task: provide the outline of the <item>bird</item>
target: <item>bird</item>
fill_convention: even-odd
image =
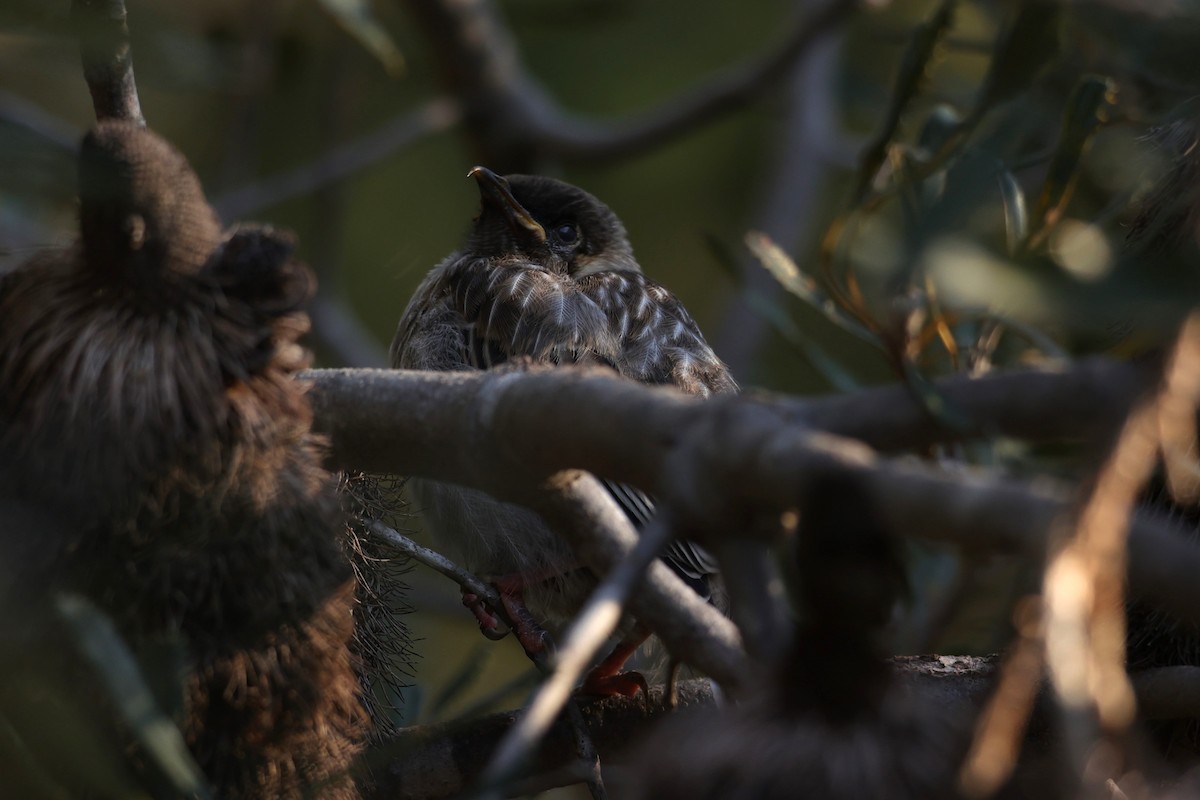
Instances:
[[[519,360],[550,365],[596,365],[643,384],[666,385],[699,397],[735,393],[739,387],[676,295],[641,272],[623,223],[607,205],[581,188],[547,176],[501,175],[478,165],[468,172],[480,191],[480,209],[462,247],[436,265],[418,287],[402,315],[389,351],[394,368],[437,371],[488,370]],[[539,648],[541,631],[559,626],[581,605],[595,579],[580,567],[568,544],[531,510],[496,500],[478,490],[416,478],[408,484],[430,535],[474,572],[493,577],[527,650]],[[631,694],[644,687],[644,680],[622,681],[618,671],[649,633],[637,626],[626,631],[614,650],[586,679],[582,691],[599,694]],[[695,543],[675,540],[661,557],[699,595],[713,600],[718,570],[714,557]],[[654,500],[636,487],[606,480],[603,485],[639,528],[654,515]],[[486,634],[496,624],[469,594],[463,600],[475,611]],[[530,634],[520,622],[531,618],[541,629]]]

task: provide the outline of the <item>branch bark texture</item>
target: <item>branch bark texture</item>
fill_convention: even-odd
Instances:
[[[145,125],[134,77],[124,0],[72,0],[71,12],[79,40],[84,75],[90,91],[97,120],[122,119]]]
[[[1075,510],[1076,497],[1069,488],[1049,481],[1021,482],[980,475],[947,474],[925,466],[883,460],[861,443],[814,430],[805,419],[803,400],[741,397],[699,401],[665,389],[642,387],[594,370],[532,369],[476,374],[356,370],[308,372],[318,426],[332,438],[331,458],[337,466],[423,476],[483,489],[499,497],[528,504],[529,487],[565,470],[582,469],[654,492],[688,528],[715,538],[751,535],[763,527],[745,524],[748,518],[781,513],[796,505],[799,489],[811,476],[834,469],[858,473],[891,530],[975,550],[1021,552],[1042,558],[1054,526]],[[1130,544],[1130,588],[1187,619],[1200,621],[1200,586],[1190,577],[1200,573],[1200,550],[1176,534],[1170,521],[1141,512],[1133,517]],[[983,389],[993,380],[1015,392],[1023,380],[1040,387],[1045,415],[1058,414],[1079,389],[1080,371],[1069,369],[1058,374],[1020,373],[979,379],[980,388],[966,391],[963,378],[944,382],[947,391],[961,391],[960,408],[971,415],[972,398],[992,414],[986,427],[997,431],[1023,424],[1021,413],[1009,419]],[[1093,437],[1112,436],[1105,420],[1119,418],[1127,400],[1149,385],[1148,377],[1120,366],[1091,364],[1078,368],[1131,384],[1093,397],[1096,407],[1111,403],[1106,412],[1090,415]],[[1081,421],[1062,418],[1064,428],[1077,437],[1087,432]],[[886,397],[889,402],[920,404],[902,394]],[[1033,427],[1045,434],[1056,433],[1044,420]],[[860,396],[847,400],[863,408]]]

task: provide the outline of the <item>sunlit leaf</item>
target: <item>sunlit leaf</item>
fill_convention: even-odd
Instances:
[[[1024,193],[1013,174],[1008,169],[1001,169],[997,175],[1002,201],[1005,222],[1007,254],[1013,257],[1028,234],[1028,219]]]
[[[786,343],[833,388],[843,392],[862,387],[861,383],[823,348],[801,330],[794,320],[791,313],[775,298],[745,285],[737,266],[737,259],[729,248],[716,237],[708,237],[708,243],[715,255],[717,263],[724,268],[733,280],[742,285],[742,296],[747,305],[770,326],[773,331]]]
[[[377,20],[370,0],[318,0],[319,4],[349,33],[382,64],[386,71],[394,77],[403,74],[405,67],[404,57],[388,32]]]
[[[876,347],[881,346],[877,336],[863,325],[847,316],[817,285],[814,279],[804,274],[786,253],[764,234],[750,231],[746,236],[747,246],[774,278],[790,292],[815,308],[844,330]]]

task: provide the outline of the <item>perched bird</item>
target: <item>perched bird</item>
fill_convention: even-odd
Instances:
[[[478,182],[482,206],[464,245],[432,269],[410,301],[400,321],[390,350],[393,367],[430,370],[487,369],[520,357],[547,364],[605,365],[623,376],[642,383],[672,385],[689,394],[704,396],[737,391],[737,385],[676,296],[641,273],[622,223],[607,206],[586,191],[548,177],[517,175],[502,177],[481,166],[468,173]],[[474,571],[495,578],[503,596],[526,600],[536,622],[553,628],[577,608],[594,580],[579,565],[568,544],[530,510],[496,501],[482,492],[437,482],[413,480],[410,487],[432,535]],[[689,542],[675,542],[662,558],[701,595],[711,597],[715,563],[705,551]],[[606,692],[605,683],[647,636],[643,630],[629,631],[612,656],[585,683],[585,691]],[[608,481],[609,492],[639,526],[654,513],[652,500],[635,488]],[[491,621],[476,607],[486,634]]]
[[[321,441],[310,431],[311,411],[295,375],[309,360],[298,340],[309,325],[303,309],[314,291],[313,273],[293,258],[291,238],[270,229],[243,226],[225,234],[186,158],[156,134],[130,122],[104,121],[85,137],[80,150],[80,239],[72,248],[47,250],[0,278],[0,633],[9,633],[12,608],[48,606],[61,591],[83,596],[108,617],[134,654],[162,667],[153,673],[178,709],[178,723],[193,757],[220,798],[357,797],[348,769],[366,737],[352,652],[354,577],[341,540],[346,524],[331,475],[321,466]],[[31,629],[25,641],[34,649],[41,630]],[[155,761],[135,751],[130,764]]]

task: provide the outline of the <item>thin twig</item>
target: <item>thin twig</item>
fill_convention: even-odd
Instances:
[[[377,745],[370,757],[372,763],[386,764],[374,772],[376,780],[364,793],[365,800],[427,800],[457,796],[475,781],[501,738],[515,725],[516,713],[507,710],[486,716],[403,729],[391,740]],[[891,659],[899,683],[949,714],[969,714],[986,703],[996,684],[996,657],[946,656],[905,656]],[[648,703],[640,698],[616,697],[583,701],[580,708],[602,758],[613,759],[650,725],[672,711],[663,687],[652,687]],[[1143,671],[1132,675],[1139,705],[1148,719],[1200,718],[1200,667],[1171,667]],[[513,788],[543,790],[582,781],[574,736],[561,721],[543,741],[537,756],[538,781]],[[690,680],[679,683],[682,708],[709,707],[715,703],[710,680]],[[1025,734],[1039,750],[1052,746],[1055,729],[1037,716],[1045,704],[1039,701]]]
[[[360,521],[372,535],[400,552],[451,579],[461,587],[476,595],[488,605],[491,611],[512,627],[496,590],[475,575],[444,556],[419,544],[390,527],[378,521]]]
[[[459,796],[476,781],[497,743],[515,722],[516,714],[508,711],[468,720],[405,728],[390,740],[378,744],[368,756],[370,763],[381,765],[374,770],[372,784],[364,789],[364,800],[429,800]],[[649,698],[609,697],[578,701],[585,727],[604,759],[622,753],[646,726],[672,713],[661,687],[652,687]],[[559,719],[540,747],[536,759],[535,775],[511,788],[516,791],[542,790],[584,781],[587,776],[580,763],[576,736],[566,719]],[[682,707],[694,708],[713,704],[712,683],[704,679],[682,682],[680,696]]]
[[[439,0],[407,0],[407,8],[421,27],[446,89],[462,103],[466,123],[475,143],[478,157],[500,171],[529,170],[545,158],[590,161],[627,157],[665,143],[741,107],[782,77],[822,32],[846,18],[858,4],[853,0],[832,0],[799,19],[776,48],[748,63],[729,69],[640,117],[609,123],[587,122],[566,112],[525,69],[511,33],[492,3],[481,0],[466,0],[450,3]]]
[[[1119,737],[1133,720],[1135,709],[1133,689],[1125,669],[1124,585],[1130,517],[1139,495],[1155,470],[1163,431],[1176,431],[1193,425],[1200,395],[1200,315],[1194,315],[1185,322],[1159,392],[1136,409],[1127,422],[1078,519],[1073,538],[1055,555],[1045,573],[1043,593],[1046,612],[1045,644],[1048,669],[1060,703],[1069,712],[1066,738],[1079,770],[1101,737],[1118,746]],[[1170,444],[1194,452],[1195,439]],[[1169,410],[1175,424],[1162,424]]]
[[[704,84],[660,105],[657,109],[638,118],[612,124],[606,127],[573,125],[541,128],[538,138],[548,153],[569,160],[602,160],[627,157],[651,149],[695,130],[727,113],[740,109],[788,73],[792,66],[822,34],[846,19],[858,5],[857,0],[831,0],[814,11],[800,16],[782,41],[775,49],[747,64],[732,68],[708,80]]]
[[[806,252],[820,216],[818,203],[834,160],[842,157],[833,142],[846,149],[833,90],[843,35],[826,32],[796,65],[784,96],[785,105],[771,168],[763,178],[764,187],[753,216],[753,228],[761,230],[791,252]],[[781,285],[747,256],[737,259],[745,289],[730,300],[713,345],[735,374],[748,374],[767,332],[767,319],[747,302],[746,293],[760,293],[774,303],[782,293]]]
[[[49,113],[39,106],[7,90],[0,89],[0,120],[17,126],[35,135],[40,139],[66,154],[74,156],[83,133],[69,123]]]
[[[645,571],[671,539],[672,529],[664,509],[660,509],[643,530],[636,546],[599,585],[571,624],[555,657],[553,673],[538,689],[518,720],[501,741],[483,776],[485,784],[497,787],[507,784],[529,760],[568,700],[572,690],[604,644],[616,629],[624,613],[625,605]],[[499,798],[499,793],[482,796]]]
[[[377,521],[363,522],[370,533],[410,557],[452,579],[465,589],[474,593],[488,605],[490,610],[512,630],[514,626],[494,588],[486,584],[476,576],[435,551],[420,545],[391,528]],[[578,755],[583,762],[593,764],[592,774],[586,780],[594,798],[601,800],[606,796],[599,773],[599,762],[595,746],[577,709],[572,706],[570,724],[577,743]],[[550,673],[553,681],[555,674],[546,662],[543,654],[536,654],[533,658],[535,665],[542,674]],[[506,783],[517,776],[515,772],[505,774],[504,779]],[[569,686],[568,696],[555,710],[555,717],[569,698]],[[533,748],[539,742],[533,741]]]
[[[217,198],[213,204],[223,219],[230,220],[249,216],[293,198],[309,194],[326,184],[342,180],[390,156],[427,136],[447,130],[457,124],[461,116],[457,104],[447,99],[436,99],[413,112],[403,114],[363,137],[334,148],[314,161],[226,193]]]
[[[72,0],[71,13],[79,40],[84,76],[90,91],[97,120],[115,119],[126,120],[145,125],[134,76],[124,0]]]
[[[1034,600],[1019,605],[1013,618],[1017,624],[1018,637],[1001,668],[1000,678],[977,722],[972,744],[959,775],[959,787],[967,798],[990,798],[1015,769],[1023,736],[1034,708],[1044,664],[1042,642],[1041,619]]]

